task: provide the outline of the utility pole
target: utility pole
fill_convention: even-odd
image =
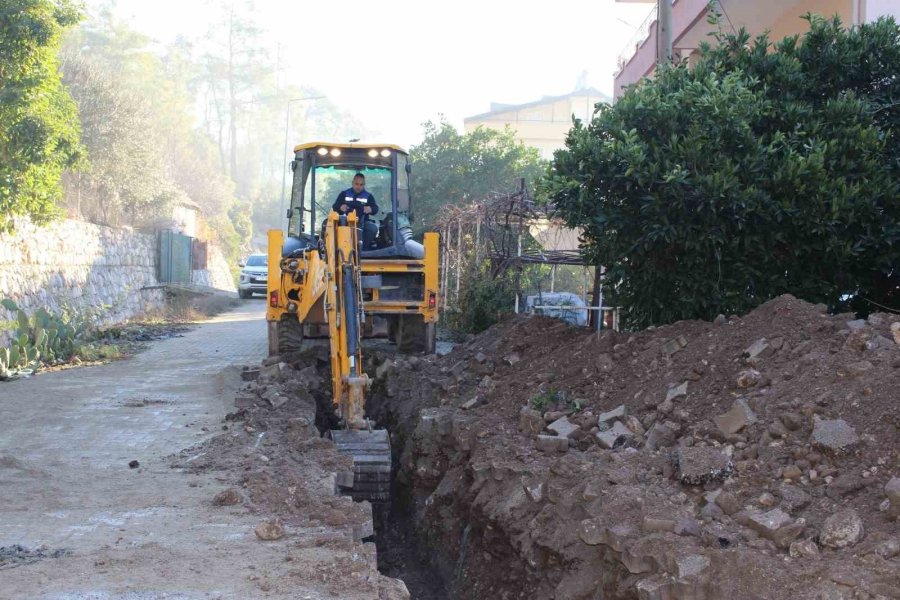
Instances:
[[[289,156],[289,149],[288,145],[289,141],[290,113],[291,103],[324,98],[324,96],[316,96],[314,97],[305,97],[289,99],[287,103],[286,110],[285,138],[284,147],[284,153],[283,158]],[[280,206],[280,215],[283,216],[286,214],[285,208],[286,194],[286,175],[288,167],[287,164],[282,164],[282,190]]]
[[[673,56],[672,23],[672,0],[658,0],[657,4],[658,8],[657,23],[657,64],[659,65],[671,63]]]

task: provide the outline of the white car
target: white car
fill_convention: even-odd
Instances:
[[[267,290],[267,255],[262,253],[250,255],[245,262],[240,263],[242,269],[239,276],[238,292],[241,298],[250,298],[255,293],[265,294]]]

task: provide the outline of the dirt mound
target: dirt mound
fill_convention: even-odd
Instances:
[[[402,600],[410,597],[402,583],[378,574],[374,544],[367,541],[374,534],[372,508],[368,503],[354,503],[350,498],[337,495],[337,477],[352,475],[352,458],[338,453],[332,442],[321,437],[321,431],[330,427],[331,411],[328,385],[321,374],[327,371],[327,350],[315,347],[308,351],[264,361],[260,367],[246,367],[240,372],[246,383],[235,398],[236,410],[226,416],[223,432],[201,446],[183,451],[172,459],[171,466],[191,472],[221,472],[220,482],[234,486],[209,498],[210,504],[224,510],[248,511],[261,517],[255,535],[264,543],[284,537],[290,542],[283,559],[293,565],[289,578],[269,578],[264,571],[254,576],[261,593],[290,593],[299,587],[318,585],[323,596],[362,600]]]
[[[404,485],[420,533],[444,560],[441,571],[461,598],[900,598],[899,496],[890,502],[891,479],[900,475],[898,391],[900,387],[900,315],[874,314],[863,322],[783,295],[743,317],[721,317],[713,323],[689,321],[630,334],[594,333],[542,317],[520,317],[498,325],[438,360],[378,357],[379,395],[371,404],[373,414],[393,427],[395,440],[406,441],[399,482]]]

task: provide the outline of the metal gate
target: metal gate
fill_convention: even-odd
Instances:
[[[191,283],[192,275],[192,248],[193,238],[176,233],[170,230],[160,230],[158,236],[158,282],[163,283]]]

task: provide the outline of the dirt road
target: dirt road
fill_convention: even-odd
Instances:
[[[168,457],[184,449],[194,447],[223,432],[223,415],[233,407],[234,392],[241,383],[235,364],[260,362],[265,350],[264,305],[257,300],[203,324],[181,337],[159,342],[134,358],[108,365],[46,374],[0,385],[0,599],[74,599],[323,598],[313,582],[292,584],[290,591],[264,583],[279,580],[291,565],[285,553],[305,532],[292,529],[282,541],[259,542],[253,532],[261,517],[242,507],[214,507],[210,500],[234,477],[220,471],[199,472],[173,468]]]

